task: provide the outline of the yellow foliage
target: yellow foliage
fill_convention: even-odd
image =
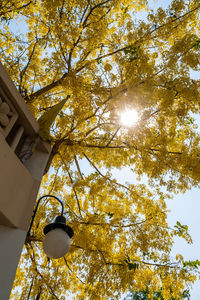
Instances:
[[[156,12],[148,11],[147,0],[111,0],[67,0],[10,1],[2,0],[1,5],[1,14],[0,39],[1,47],[0,58],[40,125],[40,136],[45,140],[51,140],[53,148],[50,173],[44,176],[41,193],[54,193],[63,199],[68,220],[75,233],[69,253],[64,259],[49,261],[42,251],[41,242],[43,238],[42,226],[55,217],[57,210],[53,200],[39,209],[32,232],[33,241],[26,244],[17,273],[11,299],[26,299],[30,291],[30,299],[35,299],[42,290],[42,299],[63,299],[72,294],[75,299],[120,299],[120,295],[128,290],[139,291],[148,286],[151,300],[156,291],[160,291],[164,299],[178,299],[181,292],[195,280],[195,271],[188,266],[184,267],[184,260],[180,253],[173,264],[170,259],[170,252],[175,234],[192,242],[186,227],[173,229],[167,226],[167,199],[176,193],[198,185],[200,180],[200,140],[193,114],[198,114],[200,109],[199,80],[195,80],[190,77],[190,69],[199,70],[200,41],[199,8],[197,1],[172,0],[168,10],[159,8]],[[128,108],[133,108],[138,112],[139,120],[133,127],[123,126],[120,121],[120,112]],[[123,167],[130,168],[140,180],[121,184],[113,174]],[[147,12],[147,19],[137,22],[138,12],[143,9]],[[18,21],[22,22],[23,30],[20,37],[14,28]]]

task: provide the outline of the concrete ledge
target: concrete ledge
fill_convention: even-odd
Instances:
[[[26,133],[30,136],[35,136],[35,135],[39,130],[39,126],[31,112],[28,108],[24,100],[18,91],[1,63],[0,64],[0,86],[3,92],[6,96],[12,103],[19,115],[19,122],[22,123],[25,129]]]

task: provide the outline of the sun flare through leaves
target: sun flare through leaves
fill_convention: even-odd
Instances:
[[[120,113],[120,122],[122,126],[130,127],[136,124],[137,123],[139,118],[138,113],[135,109],[128,109],[124,110],[124,111]]]

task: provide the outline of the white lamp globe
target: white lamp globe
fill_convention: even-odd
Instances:
[[[47,256],[55,259],[63,257],[68,251],[70,246],[70,239],[69,235],[62,229],[60,228],[55,228],[47,233],[43,241],[43,249]]]
[[[43,243],[43,249],[47,256],[51,258],[60,258],[64,256],[68,251],[70,246],[70,238],[72,238],[74,234],[73,230],[70,226],[66,225],[66,218],[62,215],[57,217],[56,218],[54,222],[45,226],[44,231],[45,237]]]

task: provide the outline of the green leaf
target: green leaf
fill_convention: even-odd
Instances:
[[[128,262],[128,266],[129,270],[133,270],[134,271],[139,268],[139,264],[135,263],[132,263]]]
[[[193,269],[198,269],[200,266],[200,261],[198,260],[194,260],[196,261],[184,261],[183,263],[183,267],[191,267]]]
[[[200,48],[200,40],[198,40],[193,44],[193,48],[196,50],[199,50]]]

